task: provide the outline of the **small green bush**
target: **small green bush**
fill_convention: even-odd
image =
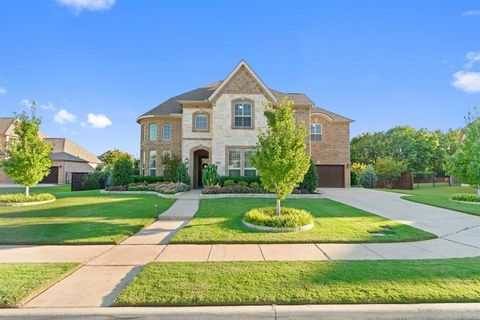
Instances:
[[[261,186],[261,181],[259,176],[220,176],[219,178],[219,182],[220,186],[224,186],[224,182],[227,180],[233,180],[237,185],[240,181],[244,181],[248,183],[249,184],[253,182],[256,182],[260,184]]]
[[[232,180],[226,180],[223,182],[223,186],[226,187],[234,186],[235,184],[236,183]]]
[[[365,169],[361,172],[360,176],[360,180],[361,184],[364,188],[375,188],[377,184],[378,179],[376,174],[375,169],[372,165],[369,165],[365,167]]]
[[[177,167],[174,179],[174,182],[188,184],[190,184],[190,176],[189,176],[187,167],[184,163],[180,163]]]
[[[281,215],[277,216],[275,213],[276,211],[274,207],[265,207],[263,208],[256,208],[252,209],[246,213],[244,217],[244,221],[251,224],[275,228],[297,228],[308,225],[313,223],[313,218],[308,211],[294,208],[282,207],[281,210]]]
[[[211,164],[206,166],[203,170],[202,175],[202,183],[204,187],[207,187],[212,186],[218,184],[219,180],[219,176],[218,174],[217,167],[215,164]]]
[[[260,188],[260,184],[256,182],[252,182],[251,184],[250,182],[250,187],[253,189],[258,189]]]
[[[133,182],[133,163],[130,158],[126,157],[120,157],[114,164],[112,181],[114,186],[126,186]]]
[[[351,185],[352,187],[356,187],[360,186],[360,174],[357,172],[352,170],[350,173],[351,179]]]
[[[22,193],[17,193],[15,194],[0,194],[0,203],[17,203],[36,202],[52,200],[56,199],[55,198],[52,194],[46,193],[32,194],[28,197],[24,196],[26,195]]]
[[[456,194],[452,196],[451,199],[456,201],[475,202],[480,202],[480,197],[479,195],[471,194]]]
[[[164,180],[163,176],[144,176],[137,175],[133,176],[133,183],[150,183],[163,182]]]
[[[248,186],[248,183],[245,181],[240,181],[239,180],[238,185],[243,187]]]
[[[312,160],[310,160],[310,165],[309,169],[305,175],[303,180],[300,186],[301,189],[309,191],[310,193],[314,193],[316,190],[318,186],[318,176],[317,172],[316,167]]]

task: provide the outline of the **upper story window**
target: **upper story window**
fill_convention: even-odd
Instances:
[[[194,117],[194,130],[197,131],[207,131],[209,130],[209,126],[208,115],[206,114],[196,114]]]
[[[322,133],[323,129],[321,124],[315,123],[316,124],[311,124],[310,133],[310,140],[313,141],[321,141],[322,139]]]
[[[233,128],[253,128],[253,106],[251,102],[247,101],[238,101],[233,103]]]
[[[166,141],[170,141],[172,137],[171,138],[172,132],[172,124],[166,124],[168,123],[164,124],[163,125],[163,140]]]
[[[150,124],[149,127],[149,137],[150,141],[153,141],[157,140],[157,124]]]

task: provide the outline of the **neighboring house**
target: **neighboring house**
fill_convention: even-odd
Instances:
[[[294,101],[295,119],[299,122],[304,122],[310,129],[310,138],[308,144],[308,151],[317,167],[320,187],[350,187],[350,157],[349,126],[352,120],[318,107],[303,93],[284,93],[268,88],[249,66],[243,59],[225,79],[171,98],[136,119],[141,126],[140,159],[140,172],[145,175],[162,175],[161,158],[167,154],[177,155],[183,162],[187,163],[193,187],[201,186],[202,167],[209,163],[217,164],[219,175],[242,176],[256,175],[256,170],[249,160],[255,151],[258,133],[268,125],[264,113],[264,101],[270,101],[274,106],[286,96]]]
[[[102,165],[102,161],[88,151],[68,139],[62,138],[49,138],[44,133],[40,132],[39,136],[52,145],[53,150],[50,156],[52,160],[52,165],[50,174],[43,179],[41,183],[50,183],[57,184],[70,183],[72,173],[86,173],[93,172],[98,165]],[[0,157],[4,159],[7,141],[15,137],[14,130],[14,118],[0,118]],[[5,175],[0,168],[0,183],[13,183]]]

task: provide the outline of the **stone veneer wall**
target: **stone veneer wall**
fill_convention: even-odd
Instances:
[[[321,141],[311,141],[311,155],[315,164],[320,165],[345,165],[345,177],[346,187],[350,187],[350,143],[349,122],[335,122],[327,120],[328,119],[319,114],[311,114],[311,124],[318,123],[322,124],[323,129]]]
[[[181,117],[163,117],[157,117],[145,118],[140,120],[140,131],[143,125],[146,125],[144,141],[140,141],[140,159],[145,161],[145,173],[147,176],[149,171],[148,164],[149,166],[148,155],[150,150],[157,150],[157,175],[162,175],[161,169],[162,167],[161,162],[163,151],[168,150],[174,155],[181,157],[182,155],[182,121]],[[163,124],[168,123],[172,124],[172,136],[170,141],[163,141]],[[148,124],[157,123],[157,141],[149,141],[149,131]],[[146,159],[143,159],[143,154],[144,150],[146,155]]]

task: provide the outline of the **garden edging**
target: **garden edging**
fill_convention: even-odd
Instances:
[[[100,190],[100,193],[105,194],[134,194],[145,195],[143,194],[152,195],[156,195],[162,198],[174,199],[178,199],[179,196],[185,193],[186,192],[181,192],[174,194],[164,194],[152,191],[114,191]]]
[[[463,204],[467,204],[480,205],[480,202],[469,201],[465,201],[455,200],[450,199],[450,201]]]
[[[314,223],[311,223],[307,225],[299,227],[293,228],[276,228],[272,227],[255,225],[247,222],[244,220],[242,220],[243,225],[247,227],[248,228],[260,231],[273,232],[279,232],[277,233],[286,232],[293,232],[306,231],[311,229],[314,227]]]
[[[264,193],[266,194],[258,193],[231,193],[209,194],[203,194],[203,192],[200,196],[201,199],[210,199],[233,198],[276,198],[276,194]],[[325,198],[325,193],[320,193],[318,194],[290,194],[286,199],[318,199]]]
[[[0,203],[0,207],[16,207],[31,206],[44,204],[49,203],[56,201],[56,199],[52,199],[48,200],[31,202],[10,203]]]

